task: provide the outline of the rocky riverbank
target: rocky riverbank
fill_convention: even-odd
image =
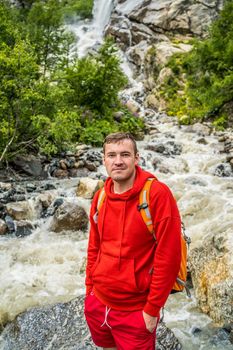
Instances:
[[[6,326],[2,334],[2,338],[4,342],[3,350],[37,350],[48,349],[55,350],[59,349],[76,350],[90,350],[99,349],[93,344],[83,316],[83,297],[79,297],[67,303],[41,308],[35,308],[17,317],[15,321]],[[163,322],[160,322],[157,333],[157,344],[156,349],[161,350],[181,350],[182,346],[175,337],[172,331],[167,328]]]

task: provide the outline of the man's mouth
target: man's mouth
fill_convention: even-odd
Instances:
[[[112,171],[121,171],[126,169],[124,168],[116,168],[112,169]]]

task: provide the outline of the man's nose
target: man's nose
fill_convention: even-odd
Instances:
[[[118,155],[116,155],[115,160],[115,164],[122,164],[122,158],[120,154]]]

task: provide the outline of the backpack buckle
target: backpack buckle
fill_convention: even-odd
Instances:
[[[146,203],[142,203],[142,204],[137,206],[138,211],[140,211],[142,209],[147,209],[148,208],[148,204]]]

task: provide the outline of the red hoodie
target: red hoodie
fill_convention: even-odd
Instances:
[[[156,239],[150,234],[137,207],[139,203],[139,194],[147,179],[155,176],[145,171],[136,165],[136,177],[133,188],[121,194],[112,193],[112,179],[108,178],[105,183],[106,198],[99,213],[98,224],[94,221],[99,191],[95,195],[91,206],[90,219],[91,224],[88,248],[88,256],[86,274],[86,280],[87,294],[93,288],[95,294],[103,304],[114,309],[129,311],[133,311],[141,309],[152,316],[158,316],[160,308],[164,306],[175,281],[180,267],[181,255],[181,222],[175,199],[167,186],[159,181],[153,181],[150,191],[150,210],[152,215]]]

